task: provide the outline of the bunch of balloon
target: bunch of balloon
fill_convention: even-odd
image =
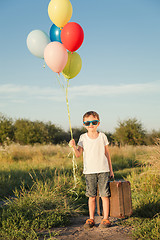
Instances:
[[[51,0],[48,6],[48,14],[50,18],[53,23],[50,30],[50,39],[52,42],[48,44],[48,45],[45,49],[44,54],[44,58],[48,66],[54,71],[58,73],[62,72],[64,77],[64,81],[61,80],[60,75],[58,75],[58,79],[60,85],[65,91],[66,100],[69,122],[71,137],[72,140],[73,136],[70,117],[68,97],[69,80],[73,78],[80,72],[82,65],[82,61],[80,55],[75,51],[80,48],[83,42],[84,38],[84,33],[82,27],[77,23],[73,22],[69,22],[72,15],[72,6],[69,0]],[[75,186],[76,188],[76,164],[75,157],[73,151],[73,156],[72,160],[73,166],[73,171]],[[61,68],[55,68],[56,64],[62,62]],[[61,47],[63,51],[57,50],[55,49],[57,44],[57,49]],[[66,58],[66,53],[64,49],[68,50]],[[54,42],[58,40],[58,43]]]
[[[71,18],[73,9],[72,8],[72,3],[68,0],[50,0],[48,7],[48,13],[49,17],[53,24],[51,26],[49,36],[44,32],[40,30],[35,30],[30,33],[27,38],[27,45],[30,52],[34,55],[40,58],[43,58],[50,69],[55,72],[58,73],[57,78],[61,87],[65,90],[67,108],[69,120],[70,131],[72,140],[73,136],[70,117],[69,105],[68,100],[68,94],[69,80],[73,78],[80,72],[82,65],[82,61],[80,55],[76,52],[82,44],[84,39],[84,33],[82,27],[77,23],[73,22],[69,22]],[[60,77],[60,73],[63,73],[64,78],[63,82]],[[75,172],[75,168],[74,155],[73,157],[73,168]],[[74,176],[75,179],[75,173]]]
[[[75,51],[80,48],[83,42],[84,38],[84,33],[82,27],[77,23],[68,21],[71,19],[73,9],[72,8],[72,3],[68,0],[51,0],[48,6],[48,14],[50,19],[53,23],[50,29],[50,38],[51,42],[46,47],[44,51],[44,58],[46,63],[53,71],[58,73],[59,75],[61,71],[66,80],[63,83],[59,76],[58,80],[62,88],[65,89],[66,97],[67,108],[68,112],[70,129],[71,135],[71,139],[73,136],[71,125],[69,108],[68,99],[68,95],[69,79],[73,78],[80,72],[82,65],[82,61],[80,55]]]

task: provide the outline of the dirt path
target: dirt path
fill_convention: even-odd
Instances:
[[[95,219],[96,225],[91,229],[84,229],[84,224],[87,217],[81,216],[73,220],[72,224],[70,226],[63,228],[56,228],[52,230],[56,231],[59,235],[52,239],[63,240],[111,240],[132,240],[131,232],[131,228],[130,227],[126,227],[119,225],[116,224],[117,220],[118,219],[110,218],[111,222],[112,220],[112,225],[110,228],[104,229],[99,228],[99,225],[101,221],[102,217],[98,216],[95,217]]]
[[[94,227],[90,229],[86,229],[84,228],[84,224],[87,218],[86,216],[76,216],[78,217],[72,219],[70,226],[61,228],[54,228],[49,232],[53,232],[57,233],[55,237],[52,238],[55,240],[132,240],[132,236],[131,233],[132,227],[128,227],[120,225],[117,224],[117,219],[115,218],[110,218],[111,223],[112,221],[112,226],[109,228],[103,229],[99,228],[99,225],[103,217],[96,215],[95,218],[95,223],[96,223]],[[41,232],[42,236],[43,240],[45,235],[47,237],[49,236],[48,231],[46,232],[45,231]],[[3,205],[4,201],[0,201],[0,205]]]

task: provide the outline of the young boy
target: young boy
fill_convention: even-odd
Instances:
[[[85,174],[86,182],[86,194],[89,198],[88,204],[89,206],[89,213],[90,219],[87,219],[85,226],[89,228],[94,226],[95,224],[94,218],[95,210],[97,190],[97,184],[98,182],[100,196],[101,196],[103,204],[103,219],[99,227],[107,227],[111,226],[111,222],[109,220],[109,200],[110,194],[108,185],[108,181],[109,177],[114,177],[112,167],[111,160],[108,148],[108,140],[105,134],[97,131],[97,127],[100,125],[100,121],[99,116],[96,112],[92,111],[88,111],[90,112],[85,113],[83,117],[83,124],[87,130],[87,133],[82,134],[78,142],[78,146],[77,147],[73,138],[69,144],[73,147],[76,157],[80,157],[83,151],[83,173]]]

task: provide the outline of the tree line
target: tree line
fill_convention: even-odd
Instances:
[[[70,131],[65,131],[61,128],[50,122],[33,121],[26,119],[18,119],[13,121],[13,118],[7,117],[1,113],[0,116],[0,145],[16,143],[23,145],[29,145],[27,144],[33,145],[37,143],[42,144],[64,144],[69,142],[70,138]],[[145,130],[141,122],[134,118],[130,118],[123,121],[119,121],[116,128],[114,133],[105,133],[107,136],[110,144],[122,146],[127,145],[151,145],[155,144],[156,138],[160,138],[160,131],[153,130],[150,134]],[[86,132],[85,128],[73,128],[73,135],[76,142],[78,141],[80,135]]]

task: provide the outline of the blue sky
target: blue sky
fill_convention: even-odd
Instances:
[[[114,132],[118,122],[131,118],[135,118],[141,122],[147,131],[156,130],[160,130],[160,26],[160,0],[103,0],[99,1],[95,0],[71,0],[73,11],[71,21],[79,23],[82,27],[84,31],[84,41],[78,52],[82,60],[82,68],[80,73],[74,79],[70,80],[69,97],[69,102],[72,127],[82,127],[82,116],[86,111],[93,110],[97,111],[100,115],[101,122],[100,130]],[[39,29],[45,31],[48,35],[52,23],[48,15],[48,8],[49,0],[20,1],[1,0],[0,7],[0,30],[1,28],[0,46],[0,112],[13,119],[24,118],[32,120],[49,121],[67,130],[69,129],[68,117],[64,94],[57,81],[57,74],[47,67],[43,68],[44,61],[32,55],[27,48],[26,41],[28,34],[33,30]]]

